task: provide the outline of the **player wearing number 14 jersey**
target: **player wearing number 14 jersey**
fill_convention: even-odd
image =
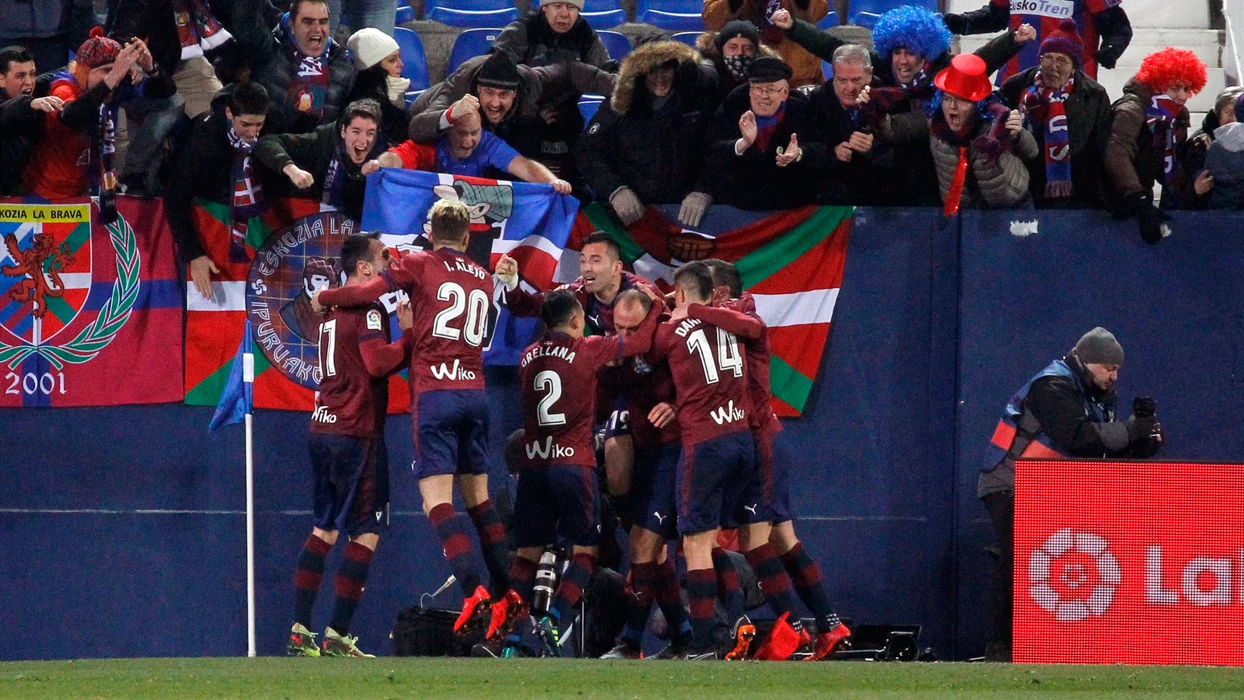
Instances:
[[[347,306],[368,303],[384,294],[401,288],[410,296],[414,317],[410,381],[414,429],[415,467],[425,510],[440,541],[447,561],[464,592],[464,605],[454,630],[462,634],[483,623],[493,600],[509,589],[505,529],[490,500],[487,487],[489,414],[484,388],[482,349],[494,285],[491,275],[464,254],[469,237],[470,212],[464,203],[442,200],[433,205],[429,215],[433,250],[407,255],[381,278],[361,287],[323,290],[318,296],[318,304]],[[482,557],[490,576],[491,593],[481,585],[481,573],[468,536],[469,522],[473,522],[480,540]],[[454,510],[453,493],[456,484],[471,517]]]
[[[556,655],[561,632],[594,572],[599,534],[599,500],[593,432],[593,411],[596,401],[597,373],[609,363],[648,351],[662,305],[655,302],[638,330],[626,337],[584,336],[586,322],[584,310],[573,291],[564,289],[544,294],[541,316],[548,330],[538,341],[525,349],[520,360],[519,377],[524,423],[524,444],[515,503],[514,524],[518,550],[510,575],[518,602],[531,603],[538,562],[544,548],[561,539],[573,545],[573,557],[552,599],[550,617],[537,621],[547,651]]]

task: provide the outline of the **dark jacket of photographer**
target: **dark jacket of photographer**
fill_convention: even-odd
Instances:
[[[1042,458],[1074,457],[1083,458],[1126,457],[1150,457],[1154,452],[1147,447],[1149,437],[1156,425],[1156,419],[1134,417],[1126,422],[1117,421],[1115,409],[1117,398],[1114,390],[1102,391],[1092,383],[1090,372],[1073,352],[1042,370],[1011,398],[994,433],[982,466],[978,486],[978,497],[1015,489],[1014,460],[1019,457]]]

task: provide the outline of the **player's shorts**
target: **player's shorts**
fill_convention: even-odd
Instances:
[[[487,474],[489,470],[488,453],[489,413],[485,390],[438,390],[419,394],[414,409],[414,469],[416,478],[421,479],[432,476],[462,474]]]
[[[777,524],[791,520],[789,485],[789,471],[786,463],[776,464],[773,458],[773,439],[775,431],[766,429],[753,432],[757,461],[762,481],[764,500],[769,509],[771,522]]]
[[[362,438],[311,432],[309,440],[309,453],[313,474],[313,505],[314,527],[329,531],[344,531],[351,539],[363,534],[377,534],[387,526],[389,505],[389,476],[386,447],[382,436],[374,438]]]
[[[722,527],[727,528],[769,520],[768,508],[763,496],[763,487],[755,459],[755,444],[750,430],[740,430],[732,433],[692,445],[684,445],[677,469],[678,525],[681,534],[692,534]]]
[[[562,541],[567,544],[587,547],[598,545],[600,525],[600,495],[596,473],[593,468],[580,465],[556,464],[525,469],[519,474],[512,521],[517,547],[547,546]]]
[[[634,466],[630,493],[631,511],[634,524],[669,539],[677,538],[678,532],[676,485],[679,458],[682,451],[680,443],[676,442],[663,445],[635,448]]]

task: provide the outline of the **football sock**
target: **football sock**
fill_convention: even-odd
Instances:
[[[634,647],[640,646],[647,623],[655,593],[657,573],[657,564],[649,562],[631,565],[629,592],[627,596],[627,620],[621,636],[621,640]]]
[[[477,565],[472,556],[470,540],[467,535],[468,519],[465,515],[454,512],[452,504],[444,503],[436,506],[429,512],[429,518],[442,545],[444,556],[452,571],[464,591],[464,598],[473,595],[480,582],[480,576]]]
[[[691,630],[687,609],[683,602],[682,593],[672,558],[667,560],[663,563],[656,565],[655,598],[666,619],[670,629],[674,631],[676,640],[685,640],[690,636]]]
[[[745,612],[744,597],[742,592],[738,573],[725,550],[716,546],[712,551],[712,557],[717,579],[717,594],[722,604],[726,616],[727,624],[732,626]]]
[[[344,636],[347,632],[356,609],[363,594],[373,551],[365,546],[356,542],[349,542],[345,550],[343,559],[335,579],[336,600],[331,622],[329,626],[340,635]]]
[[[691,652],[696,653],[704,653],[714,649],[714,641],[717,585],[714,571],[709,569],[687,571],[687,590],[690,607],[690,621],[693,637]]]
[[[326,557],[332,545],[314,535],[310,535],[306,541],[297,562],[295,581],[295,598],[294,621],[310,629],[312,611],[322,580]]]
[[[526,559],[520,556],[515,556],[513,560],[509,574],[511,588],[518,594],[524,603],[530,606],[533,601],[535,579],[538,567],[537,563]]]
[[[795,591],[816,618],[818,632],[830,632],[840,623],[823,585],[821,572],[818,565],[806,552],[800,542],[780,558],[793,583]]]
[[[506,532],[503,524],[491,501],[486,500],[481,503],[468,509],[468,513],[477,531],[481,548],[481,552],[485,567],[489,573],[490,581],[489,589],[494,599],[499,601],[510,587],[508,572],[508,553],[506,543]]]
[[[755,573],[766,601],[777,617],[787,612],[791,626],[798,631],[803,626],[795,612],[795,598],[791,588],[790,581],[774,546],[770,542],[759,547],[747,552],[745,556]]]
[[[588,553],[576,553],[572,558],[553,596],[551,606],[556,618],[564,623],[574,619],[574,608],[582,598],[583,590],[587,588],[596,566],[596,558]]]

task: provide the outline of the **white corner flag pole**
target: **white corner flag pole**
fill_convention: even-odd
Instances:
[[[254,560],[254,484],[252,415],[249,405],[245,418],[246,486],[246,549],[247,571],[247,623],[248,657],[256,657],[255,575]],[[253,382],[253,355],[248,353],[244,357],[244,377],[246,382]]]

